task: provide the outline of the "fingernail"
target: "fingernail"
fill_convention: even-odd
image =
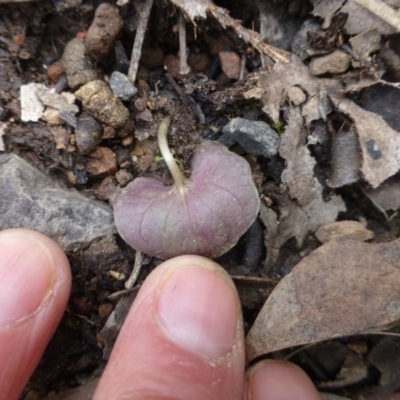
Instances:
[[[45,245],[35,238],[25,233],[4,233],[0,235],[0,327],[3,327],[30,315],[37,310],[52,287],[54,282],[54,265],[50,253]]]
[[[167,278],[162,285],[159,295],[157,306],[161,322],[166,332],[173,341],[185,348],[211,359],[215,359],[225,356],[231,351],[236,335],[240,312],[238,299],[233,283],[228,281],[229,277],[225,278],[215,270],[195,265],[176,268]]]

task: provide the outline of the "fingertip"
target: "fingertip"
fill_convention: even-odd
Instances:
[[[244,365],[243,330],[238,297],[231,279],[221,267],[209,260],[198,256],[181,256],[164,262],[151,273],[141,288],[121,331],[106,369],[95,395],[95,400],[125,397],[134,398],[202,399],[207,398],[230,399],[239,399],[242,392]]]
[[[310,379],[302,369],[291,363],[284,361],[268,359],[260,362],[253,367],[248,374],[248,396],[249,400],[321,400],[321,397]]]
[[[25,229],[11,229],[0,232],[0,386],[7,399],[17,398],[37,364],[47,344],[55,330],[61,318],[68,300],[71,284],[71,274],[68,260],[61,248],[53,241],[40,233]]]

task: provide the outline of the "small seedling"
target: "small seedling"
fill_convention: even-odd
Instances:
[[[197,254],[213,258],[223,254],[235,245],[241,236],[249,227],[255,219],[259,210],[259,195],[252,180],[250,168],[245,159],[231,152],[224,146],[216,142],[206,141],[197,146],[191,159],[191,178],[185,178],[173,157],[167,143],[167,134],[170,122],[168,117],[161,122],[158,132],[158,141],[161,153],[170,171],[175,183],[170,187],[157,180],[149,178],[138,178],[119,193],[114,204],[114,215],[117,228],[123,239],[134,248],[150,255],[165,259],[184,254]]]

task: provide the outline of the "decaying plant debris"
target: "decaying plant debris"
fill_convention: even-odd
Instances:
[[[71,198],[91,197],[86,203],[108,217],[118,192],[127,191],[136,179],[157,179],[167,186],[174,183],[156,143],[157,127],[166,116],[173,120],[168,142],[185,178],[191,180],[191,161],[196,159],[196,150],[210,143],[219,149],[227,145],[250,169],[261,205],[258,217],[232,250],[211,252],[231,274],[238,286],[244,311],[249,359],[271,352],[280,359],[294,352],[286,347],[314,344],[290,357],[308,371],[320,390],[357,399],[377,399],[398,392],[400,377],[394,372],[400,359],[397,337],[380,340],[366,333],[398,322],[399,213],[400,125],[398,114],[400,92],[399,1],[355,0],[250,2],[213,3],[209,0],[176,0],[118,1],[116,5],[95,6],[67,0],[18,5],[0,1],[0,152],[13,153],[11,163],[0,163],[0,192],[34,201],[23,217],[18,219],[18,202],[7,208],[0,197],[0,230],[16,225],[37,228],[29,209],[41,209],[43,220],[57,221],[58,215],[45,201],[53,201],[51,194],[71,193]],[[134,251],[124,244],[111,221],[101,230],[106,235],[93,238],[72,231],[78,212],[61,212],[71,230],[66,248],[74,272],[74,284],[68,312],[26,395],[46,396],[50,390],[62,391],[99,375],[125,316],[145,276],[161,262],[153,255]],[[43,185],[29,185],[29,176],[39,179],[43,175],[26,167],[25,160],[49,176]],[[347,237],[320,244],[315,235],[317,230]],[[68,377],[53,370],[53,359],[61,365],[72,365]],[[42,232],[54,236],[53,224],[43,224]],[[133,287],[127,280],[135,263],[133,278],[140,283]],[[316,344],[333,336],[360,335]],[[361,237],[374,243],[350,242],[348,238]],[[12,176],[18,176],[20,188],[12,188]],[[72,349],[60,356],[60,342]]]

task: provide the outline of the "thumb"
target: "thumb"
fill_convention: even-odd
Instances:
[[[164,262],[153,271],[143,285],[133,305],[121,331],[106,369],[94,396],[95,400],[130,399],[150,399],[201,400],[206,399],[235,400],[242,399],[244,375],[244,356],[243,331],[239,299],[233,284],[228,275],[221,267],[211,261],[199,256],[182,256]]]

